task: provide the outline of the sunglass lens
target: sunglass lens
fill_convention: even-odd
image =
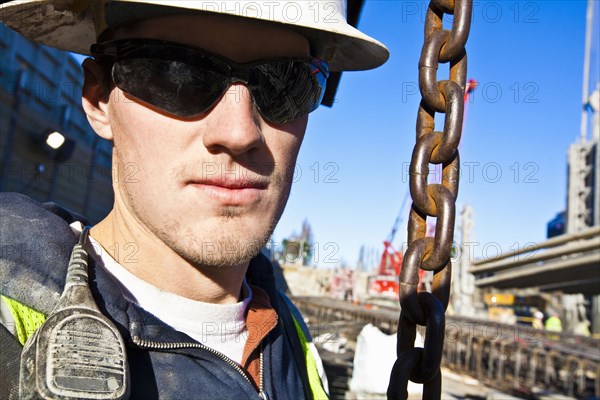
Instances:
[[[112,73],[114,82],[120,89],[138,99],[171,114],[182,117],[188,117],[202,114],[214,105],[227,88],[227,79],[218,69],[206,64],[193,64],[185,62],[159,59],[155,58],[130,58],[117,61],[114,65]]]
[[[302,61],[278,61],[263,64],[253,67],[248,84],[251,89],[254,100],[260,112],[266,119],[276,123],[285,123],[296,119],[309,113],[318,107],[324,94],[326,79],[314,66]]]

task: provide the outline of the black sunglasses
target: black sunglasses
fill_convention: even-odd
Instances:
[[[215,105],[233,83],[242,82],[249,88],[253,101],[261,115],[270,122],[280,123],[290,122],[315,110],[320,104],[324,94],[329,73],[328,64],[324,61],[312,58],[288,58],[264,60],[241,64],[202,50],[170,42],[147,39],[125,39],[91,45],[91,52],[94,57],[113,57],[112,78],[116,86],[130,95],[175,116],[190,117],[202,114]]]

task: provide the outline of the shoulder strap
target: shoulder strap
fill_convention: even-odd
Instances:
[[[22,347],[18,341],[4,325],[0,324],[0,358],[1,362],[0,375],[0,398],[9,400],[18,399],[19,385],[20,357],[21,357]]]
[[[294,317],[294,321],[298,336],[301,343],[307,369],[308,378],[312,397],[315,400],[326,400],[329,398],[323,387],[323,383],[320,376],[315,357],[311,350],[311,346],[315,346],[305,337],[303,327],[300,326],[304,324],[300,322]]]
[[[313,398],[310,385],[305,357],[300,340],[296,330],[296,325],[285,296],[279,291],[278,292],[280,299],[281,311],[279,314],[281,318],[284,329],[288,342],[292,348],[293,356],[295,362],[301,378],[305,398],[312,400]]]
[[[286,333],[292,342],[294,342],[294,355],[296,359],[296,363],[301,372],[301,376],[306,393],[307,399],[322,400],[329,398],[323,385],[327,382],[322,381],[314,354],[312,353],[311,346],[315,351],[309,331],[299,311],[289,298],[279,290],[279,295],[281,300],[289,314],[285,313],[290,321],[286,321],[285,327],[291,331]],[[321,362],[319,359],[319,366]]]

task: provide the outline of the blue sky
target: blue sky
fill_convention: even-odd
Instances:
[[[475,256],[480,258],[487,243],[488,256],[494,256],[496,244],[506,251],[512,246],[545,240],[547,222],[566,207],[566,153],[569,145],[578,139],[580,126],[586,2],[577,0],[563,1],[475,1],[471,34],[467,46],[469,58],[468,77],[478,80],[480,85],[469,104],[461,151],[462,176],[457,211],[467,204],[473,206],[475,218],[474,239],[481,244],[475,248]],[[408,185],[406,170],[414,142],[416,114],[420,96],[414,93],[417,77],[417,65],[422,43],[422,27],[426,2],[414,1],[366,0],[359,28],[387,45],[392,56],[386,65],[373,71],[344,73],[333,109],[321,108],[312,114],[304,144],[298,159],[297,174],[288,205],[274,235],[276,242],[299,230],[305,218],[313,227],[317,264],[326,268],[343,260],[351,266],[356,262],[361,244],[380,251],[398,213]],[[394,240],[398,248],[406,237],[406,226],[404,222]],[[598,45],[596,41],[593,61],[598,64]],[[447,77],[447,68],[441,67],[438,77]],[[598,82],[597,67],[591,79]]]

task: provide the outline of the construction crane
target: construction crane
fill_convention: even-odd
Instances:
[[[399,282],[398,278],[401,270],[403,257],[402,253],[397,250],[393,247],[393,242],[397,231],[403,220],[404,211],[409,193],[407,189],[400,210],[392,228],[387,238],[383,241],[384,249],[376,274],[369,277],[367,285],[367,293],[370,297],[370,300],[388,300],[397,301],[399,294]]]

